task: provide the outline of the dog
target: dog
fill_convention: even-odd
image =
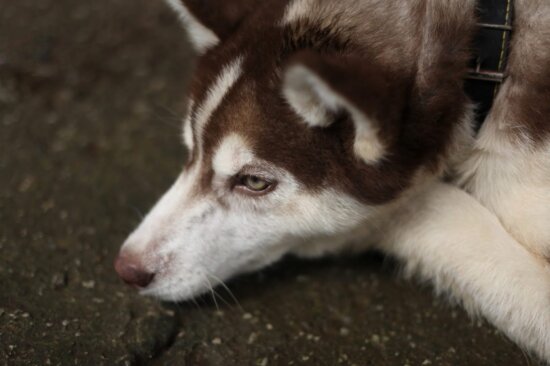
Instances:
[[[145,294],[173,302],[188,299],[208,291],[208,278],[223,280],[264,267],[289,254],[310,258],[346,251],[377,249],[402,261],[406,274],[431,281],[436,290],[461,303],[470,314],[483,316],[521,347],[550,362],[550,2],[541,0],[515,0],[515,17],[506,78],[497,93],[492,108],[478,133],[474,132],[475,105],[463,91],[476,27],[477,0],[232,0],[166,0],[180,18],[199,57],[188,97],[188,112],[183,124],[183,141],[189,152],[184,171],[123,245],[114,265],[121,278]]]

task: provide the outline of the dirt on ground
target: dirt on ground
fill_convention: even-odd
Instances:
[[[171,11],[159,0],[0,0],[0,365],[429,365],[537,365],[517,347],[485,322],[471,320],[462,310],[433,295],[431,287],[400,279],[396,263],[375,253],[314,261],[286,260],[272,268],[229,282],[229,289],[218,288],[215,295],[180,304],[165,304],[140,296],[122,284],[111,265],[122,241],[181,169],[186,151],[180,145],[179,121],[184,109],[184,96],[193,61],[185,35]]]

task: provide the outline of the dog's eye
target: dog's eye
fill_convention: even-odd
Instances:
[[[274,183],[267,180],[263,178],[253,175],[244,175],[240,176],[236,187],[246,193],[259,194],[263,194],[269,192],[273,186]]]
[[[263,179],[256,176],[250,175],[246,175],[248,176],[244,176],[242,181],[245,186],[249,189],[255,191],[262,191],[266,189],[270,186],[270,183]]]

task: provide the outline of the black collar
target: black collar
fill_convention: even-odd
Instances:
[[[506,67],[511,36],[513,16],[513,0],[478,0],[478,30],[474,40],[474,57],[471,61],[469,71],[465,85],[465,89],[471,100],[477,104],[476,116],[477,128],[479,128],[488,114],[499,87],[506,77]]]

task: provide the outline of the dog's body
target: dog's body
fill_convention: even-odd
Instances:
[[[409,275],[417,274],[462,303],[472,314],[480,313],[520,345],[550,361],[550,51],[550,2],[531,0],[516,0],[516,21],[507,78],[495,100],[495,105],[477,137],[472,131],[473,105],[464,94],[463,84],[475,22],[476,0],[363,0],[271,0],[265,1],[167,0],[182,18],[200,58],[189,96],[189,112],[184,124],[184,140],[191,153],[185,171],[124,245],[116,266],[123,280],[144,288],[143,293],[171,300],[187,299],[209,289],[209,283],[265,266],[287,253],[313,257],[344,250],[362,250],[375,247],[402,260]]]

